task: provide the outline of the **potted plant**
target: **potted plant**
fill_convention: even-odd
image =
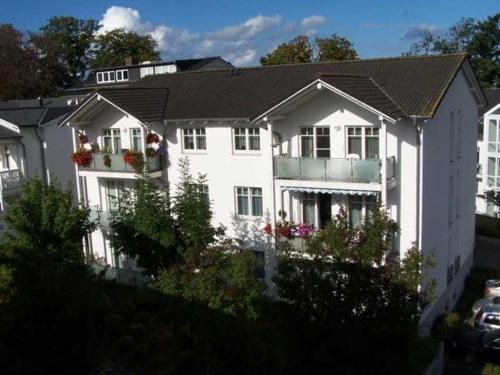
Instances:
[[[103,162],[106,167],[110,168],[112,164],[112,160],[109,154],[104,154],[103,158]]]
[[[79,137],[80,144],[84,145],[85,144],[89,142],[88,136],[84,134],[80,134]]]
[[[264,233],[268,235],[272,235],[272,225],[269,223],[267,223],[263,229]]]
[[[137,173],[141,173],[144,169],[145,162],[144,161],[144,157],[142,153],[142,152],[135,151],[131,150],[128,150],[124,153],[123,158],[124,162],[132,167]]]
[[[146,142],[147,144],[151,144],[156,143],[156,144],[160,142],[159,136],[157,134],[153,133],[148,133],[146,136]]]
[[[81,147],[74,152],[70,157],[72,161],[80,167],[89,167],[91,163],[92,159],[92,154],[90,150],[85,149]]]
[[[158,151],[151,147],[147,147],[149,148],[146,148],[146,152],[145,153],[148,158],[153,158],[158,156]]]
[[[314,231],[314,229],[312,225],[302,223],[298,225],[297,225],[295,229],[295,235],[299,237],[307,237],[311,236]]]

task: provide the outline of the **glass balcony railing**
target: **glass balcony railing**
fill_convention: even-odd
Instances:
[[[377,159],[322,159],[290,157],[275,157],[275,177],[282,179],[315,180],[346,182],[356,182],[365,183],[380,182],[381,176],[381,160]],[[394,177],[395,169],[395,157],[387,158],[387,178],[390,179]]]
[[[16,169],[12,169],[14,170],[8,170],[0,171],[0,175],[1,189],[4,190],[10,190],[20,188],[22,180],[20,171]]]
[[[110,229],[111,217],[112,213],[105,211],[103,211],[100,207],[96,206],[92,206],[94,207],[90,207],[90,211],[89,218],[90,221],[95,222],[101,227],[106,229]]]
[[[80,170],[99,171],[124,172],[136,173],[135,169],[130,165],[126,163],[123,158],[123,153],[114,154],[106,153],[92,153],[92,159],[89,166],[85,167],[80,167],[79,166]],[[151,172],[161,171],[162,168],[161,163],[160,156],[149,158],[145,157],[146,166],[148,171]]]

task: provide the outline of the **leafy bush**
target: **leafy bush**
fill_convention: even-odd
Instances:
[[[482,374],[485,375],[500,375],[500,366],[495,365],[491,364],[486,364],[486,365],[483,369]]]
[[[463,326],[463,320],[461,316],[457,313],[446,313],[437,318],[434,325],[433,330],[435,337],[442,339],[452,339],[459,331]]]

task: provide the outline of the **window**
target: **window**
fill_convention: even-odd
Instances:
[[[155,66],[154,69],[154,74],[158,75],[160,74],[175,73],[177,69],[176,69],[175,65],[171,64],[172,65],[167,65]]]
[[[455,113],[452,111],[450,114],[449,135],[449,153],[450,163],[454,161],[455,153]]]
[[[477,135],[478,141],[483,141],[484,133],[484,119],[482,119],[479,124],[478,127],[478,133]]]
[[[457,125],[456,150],[456,155],[457,159],[461,159],[462,149],[462,144],[461,146],[462,141],[462,137],[461,130],[462,132],[461,125],[461,111],[458,111],[457,114]]]
[[[308,224],[314,226],[316,225],[316,213],[315,209],[316,205],[316,193],[303,193],[302,198],[302,219],[303,223]]]
[[[374,195],[349,195],[348,210],[350,223],[352,227],[357,227],[363,224],[364,219],[372,217],[373,213],[377,210],[379,205],[378,201],[378,197]]]
[[[106,180],[106,190],[108,210],[110,212],[117,210],[119,206],[119,199],[123,196],[124,188],[124,181]]]
[[[150,75],[154,75],[155,74],[154,69],[154,67],[150,66],[152,67],[141,67],[140,72],[140,77],[143,78]]]
[[[454,205],[454,180],[453,176],[450,176],[449,179],[449,223],[450,225],[453,224],[453,220],[454,216],[453,217],[454,211],[453,207]]]
[[[183,130],[183,142],[184,150],[206,150],[206,132],[205,128],[188,128]]]
[[[498,126],[499,121],[492,119],[490,119],[488,125],[488,152],[497,153],[495,152],[500,151],[499,135]]]
[[[330,128],[325,126],[320,127],[305,127],[301,128],[300,135],[300,151],[301,157],[306,157],[311,158],[315,157],[322,158],[330,158],[331,153],[330,150]]]
[[[362,222],[362,218],[363,200],[362,196],[356,195],[352,196],[349,196],[349,217],[350,223],[353,228],[361,226]]]
[[[262,188],[246,187],[236,187],[236,205],[238,215],[249,216],[263,216],[262,192]]]
[[[256,151],[260,150],[260,128],[233,128],[234,146],[235,151]]]
[[[130,129],[131,142],[131,146],[132,150],[142,152],[142,135],[141,128],[134,128]]]
[[[128,81],[128,70],[126,69],[122,70],[117,70],[116,73],[116,80],[117,82]]]
[[[372,127],[347,127],[347,155],[356,155],[363,159],[379,159],[379,129]]]
[[[96,73],[96,77],[97,83],[106,83],[115,82],[115,72],[113,71],[103,71],[105,72],[100,72]]]
[[[496,188],[500,188],[500,157],[488,157],[487,170],[487,183],[488,187]]]
[[[121,153],[121,138],[120,129],[103,129],[102,144],[103,152],[116,153]]]

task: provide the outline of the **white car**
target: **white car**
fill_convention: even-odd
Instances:
[[[496,305],[500,305],[500,296],[494,296],[496,297],[483,298],[476,301],[472,307],[472,311],[474,318],[480,310],[485,306],[491,304]]]
[[[486,298],[491,298],[496,296],[500,296],[500,280],[497,279],[487,280],[486,282],[484,294]]]

